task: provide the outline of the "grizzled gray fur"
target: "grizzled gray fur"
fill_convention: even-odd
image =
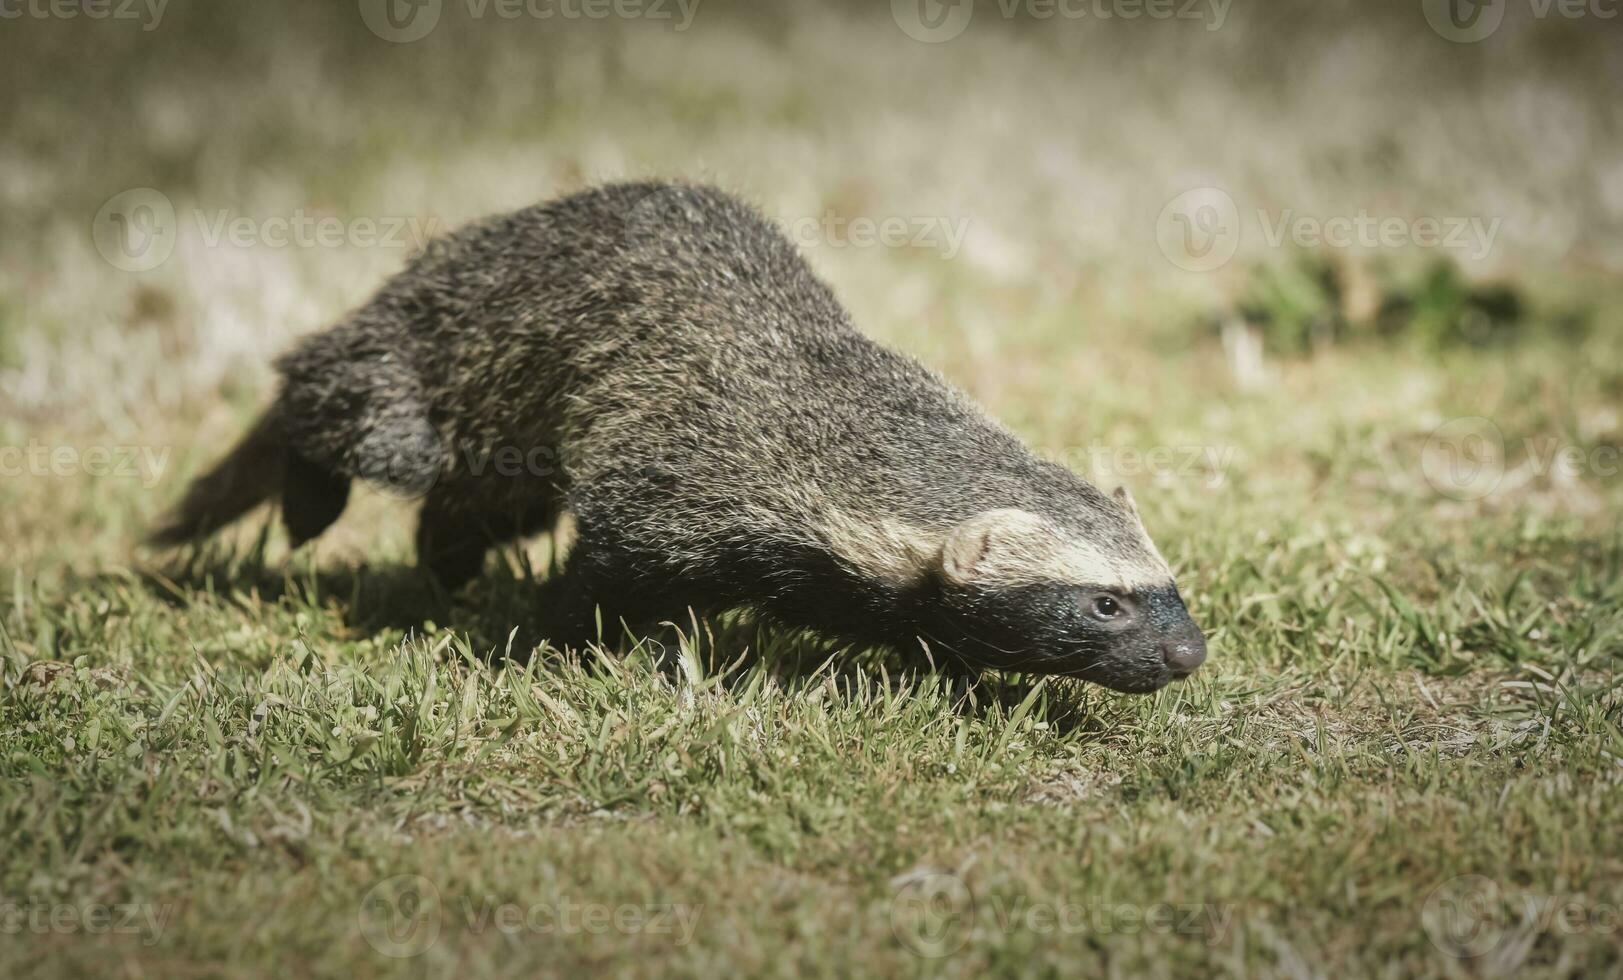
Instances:
[[[663,183],[610,185],[480,222],[435,242],[362,307],[280,359],[281,395],[236,451],[196,483],[155,541],[172,544],[206,535],[277,495],[294,545],[316,536],[340,515],[354,477],[423,500],[417,541],[420,561],[449,589],[475,578],[490,547],[551,528],[566,511],[577,529],[563,572],[548,582],[542,616],[555,643],[578,644],[597,638],[596,621],[637,626],[745,605],[781,622],[857,642],[930,649],[965,664],[1078,675],[1124,691],[1150,691],[1195,669],[1206,647],[1128,496],[1106,495],[1064,468],[1038,458],[955,388],[917,363],[866,338],[791,243],[753,208],[714,188]]]

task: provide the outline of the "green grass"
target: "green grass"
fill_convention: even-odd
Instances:
[[[708,1],[688,36],[612,24],[463,23],[457,15],[419,45],[382,45],[340,6],[171,9],[150,38],[114,22],[32,22],[1,32],[0,75],[38,97],[1,106],[0,193],[15,223],[0,241],[0,449],[146,451],[132,471],[30,462],[0,474],[0,975],[652,975],[1614,975],[1622,968],[1623,658],[1623,296],[1605,270],[1610,104],[1592,79],[1610,51],[1559,18],[1479,47],[1450,45],[1396,12],[1346,28],[1334,3],[1276,18],[1235,9],[1225,28],[981,23],[952,45],[916,46],[857,6],[769,13]],[[410,508],[363,491],[330,536],[294,556],[264,515],[194,555],[143,552],[138,537],[265,401],[271,356],[356,303],[405,256],[389,249],[207,248],[188,232],[160,269],[129,275],[102,263],[85,232],[102,201],[129,187],[158,186],[182,214],[418,216],[450,223],[610,177],[654,172],[711,177],[752,195],[777,217],[969,218],[964,254],[813,246],[807,251],[866,328],[959,381],[1038,448],[1110,486],[1129,484],[1212,645],[1195,679],[1146,698],[1066,682],[993,674],[971,689],[888,656],[765,631],[742,617],[679,626],[618,651],[543,651],[524,669],[491,664],[529,617],[552,550],[544,539],[499,556],[468,595],[446,602],[410,570]],[[1185,274],[1154,250],[1157,213],[1175,193],[1210,181],[1252,210],[1506,217],[1492,261],[1456,274],[1435,255],[1334,253],[1322,268],[1248,238],[1227,269]],[[1485,458],[1446,436],[1474,416],[1493,422],[1492,491],[1465,495],[1438,475]],[[1263,341],[1263,371],[1243,377],[1215,331],[1243,306]],[[1526,314],[1483,334],[1472,298],[1506,285]],[[1234,77],[1219,110],[1184,93],[1186,77]],[[1300,49],[1283,82],[1252,70]],[[1376,300],[1360,313],[1350,296],[1378,276]],[[1562,121],[1561,133],[1525,134],[1533,118]]]
[[[467,600],[433,610],[445,625],[416,622],[436,601],[387,545],[370,565],[228,547],[174,568],[16,575],[4,617],[0,823],[6,857],[0,891],[24,907],[139,906],[162,923],[133,933],[23,932],[0,950],[0,969],[107,970],[123,964],[166,975],[205,961],[243,972],[560,972],[606,966],[791,973],[1112,970],[1425,972],[1615,968],[1623,872],[1614,848],[1623,750],[1616,669],[1623,627],[1622,540],[1604,522],[1455,505],[1420,490],[1361,491],[1381,464],[1336,449],[1343,408],[1333,398],[1306,439],[1334,458],[1291,483],[1280,466],[1236,472],[1222,494],[1186,483],[1161,496],[1157,529],[1213,642],[1213,659],[1194,681],[1145,699],[1023,677],[995,678],[969,692],[873,656],[829,656],[821,645],[735,623],[688,629],[594,658],[546,654],[521,671],[486,664],[535,589],[521,553],[507,556]],[[1484,956],[1452,960],[1439,885],[1480,874],[1503,890],[1474,900],[1499,939]],[[421,892],[434,941],[417,954],[430,931],[380,930]],[[1449,368],[1460,385],[1502,369],[1472,354]],[[1571,368],[1579,379],[1613,370],[1592,359]],[[1242,442],[1244,460],[1290,451]],[[1334,384],[1331,363],[1293,366]],[[36,661],[74,664],[46,681]],[[1376,434],[1402,427],[1379,416],[1364,423]]]

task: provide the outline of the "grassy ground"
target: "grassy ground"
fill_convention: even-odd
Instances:
[[[716,3],[684,33],[596,24],[446,23],[416,45],[384,45],[343,10],[171,9],[150,33],[112,21],[8,25],[3,80],[53,79],[5,107],[0,189],[11,223],[0,250],[0,572],[0,974],[573,975],[582,970],[844,974],[1616,975],[1623,967],[1621,654],[1623,301],[1615,286],[1621,132],[1591,74],[1610,63],[1559,22],[1460,47],[1431,34],[1416,12],[1347,29],[1339,4],[1232,11],[1225,25],[981,23],[948,45],[913,44],[880,11],[763,13]],[[1134,493],[1213,645],[1195,680],[1143,699],[1012,675],[965,690],[871,652],[839,653],[738,620],[691,625],[594,658],[549,650],[524,670],[489,667],[551,558],[545,539],[504,556],[468,596],[446,604],[409,571],[409,507],[364,493],[330,539],[292,557],[262,520],[206,551],[171,561],[139,549],[138,534],[243,425],[267,394],[269,356],[363,297],[409,250],[357,242],[354,218],[450,223],[610,177],[649,173],[708,176],[751,195],[787,224],[817,225],[807,250],[870,330],[959,380],[1041,450]],[[1524,309],[1492,337],[1415,325],[1474,321],[1420,292],[1385,318],[1258,275],[1297,261],[1252,226],[1224,268],[1188,273],[1156,248],[1157,213],[1183,189],[1226,186],[1242,212],[1504,218],[1488,255],[1442,253],[1474,282],[1505,283]],[[179,215],[173,257],[144,273],[109,266],[86,233],[103,201],[134,186],[159,189]],[[825,228],[828,214],[968,230],[961,249],[852,246]],[[1352,282],[1410,283],[1436,250],[1317,250]],[[352,222],[337,245],[273,246],[260,233],[299,210]],[[1284,42],[1312,55],[1262,78],[1238,69]],[[209,242],[219,213],[251,219],[254,242]],[[1234,79],[1223,98],[1185,94],[1180,71]],[[1249,303],[1263,308],[1225,347],[1213,326]],[[1301,347],[1289,328],[1324,314],[1341,327]],[[1264,338],[1260,371],[1243,352],[1246,337]]]

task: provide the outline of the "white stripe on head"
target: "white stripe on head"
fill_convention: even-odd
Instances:
[[[983,512],[952,530],[942,547],[942,570],[949,580],[962,584],[982,584],[1012,586],[1052,582],[1097,586],[1125,591],[1170,585],[1172,581],[1170,570],[1136,520],[1132,526],[1137,532],[1134,547],[1110,551],[1098,544],[1068,535],[1041,516],[1013,508]]]
[[[1044,583],[1068,583],[1129,591],[1172,584],[1172,573],[1134,515],[1130,526],[1136,533],[1131,546],[1109,550],[1106,545],[1076,538],[1035,513],[1011,508],[986,511],[969,519],[942,536],[894,520],[864,521],[839,512],[825,514],[824,541],[839,557],[862,574],[883,582],[910,583],[937,571],[955,583],[1008,587]]]

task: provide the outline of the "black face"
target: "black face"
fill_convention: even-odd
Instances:
[[[1053,583],[994,590],[979,586],[962,587],[944,586],[921,626],[927,638],[964,658],[990,667],[1075,676],[1124,692],[1148,693],[1191,674],[1206,658],[1206,642],[1173,585],[1127,591]]]

